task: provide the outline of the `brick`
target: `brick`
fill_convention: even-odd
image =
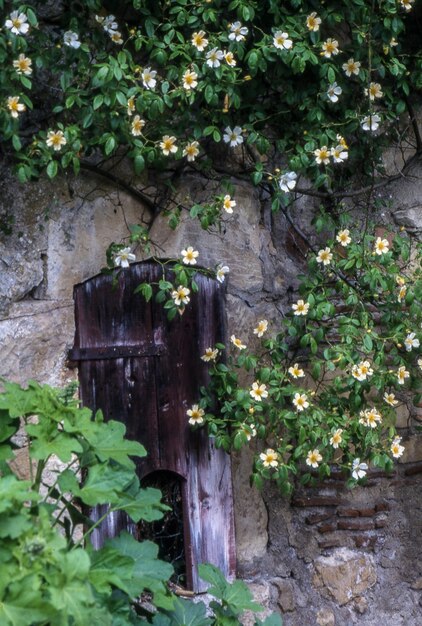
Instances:
[[[362,531],[367,530],[371,530],[375,527],[374,520],[370,519],[364,519],[357,518],[353,519],[340,519],[337,524],[339,530],[358,530]]]
[[[355,546],[358,548],[365,548],[374,549],[377,543],[377,537],[375,536],[363,535],[358,535],[354,537]]]
[[[337,523],[335,522],[326,522],[328,523],[320,524],[317,528],[319,533],[323,534],[328,532],[332,532],[336,530],[337,530]]]
[[[298,496],[293,499],[292,504],[298,507],[309,507],[332,506],[337,506],[342,504],[342,498],[337,496]]]
[[[359,517],[359,511],[356,509],[348,507],[342,506],[344,507],[338,507],[337,511],[337,515],[341,517]]]
[[[416,475],[417,474],[422,473],[422,462],[414,464],[411,466],[406,468],[405,471],[405,475],[408,476]]]
[[[331,538],[322,540],[318,540],[318,544],[319,548],[324,549],[334,548],[342,546],[343,542],[340,537],[333,537]]]
[[[359,517],[373,517],[376,513],[376,508],[360,508],[360,509],[348,507],[338,507],[337,513],[339,517],[350,517],[354,518]]]
[[[373,517],[376,513],[376,509],[374,508],[361,508],[363,509],[359,509],[359,516],[364,517]]]
[[[376,513],[377,512],[389,511],[390,510],[390,506],[388,502],[384,500],[380,502],[378,502],[375,506]]]
[[[370,478],[374,479],[377,478],[386,478],[390,476],[391,476],[391,472],[387,472],[383,470],[377,469],[371,469],[369,473]]]
[[[331,518],[333,514],[329,513],[316,513],[310,515],[306,517],[305,521],[307,525],[314,525]]]

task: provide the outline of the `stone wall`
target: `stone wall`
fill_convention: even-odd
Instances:
[[[128,234],[126,224],[143,222],[152,224],[152,238],[161,256],[178,256],[182,248],[190,244],[200,251],[200,264],[213,266],[221,262],[231,267],[227,287],[228,332],[248,340],[250,346],[255,340],[252,330],[259,319],[266,317],[274,330],[279,318],[295,298],[296,276],[303,267],[303,243],[282,215],[273,216],[267,203],[259,197],[251,185],[232,178],[237,208],[221,232],[204,233],[197,224],[183,216],[179,230],[170,231],[165,215],[154,217],[131,195],[94,178],[66,179],[21,186],[5,174],[1,185],[0,224],[3,231],[12,220],[12,234],[0,233],[0,375],[23,383],[31,378],[59,386],[76,374],[66,367],[66,355],[74,340],[72,286],[99,272],[105,261],[105,251],[111,241],[122,241]],[[282,613],[286,626],[349,626],[356,624],[363,626],[417,626],[422,623],[422,440],[405,429],[407,456],[390,478],[372,471],[366,486],[347,491],[340,476],[335,475],[328,482],[296,493],[291,502],[282,499],[271,486],[261,494],[249,487],[250,454],[245,451],[233,458],[238,562],[239,575],[247,580],[258,600]],[[421,168],[416,162],[410,178],[392,184],[382,192],[387,202],[380,221],[394,221],[420,235],[422,194]],[[199,177],[186,177],[178,192],[184,204],[206,199],[207,190]],[[293,215],[301,230],[311,238],[312,200],[300,200]]]

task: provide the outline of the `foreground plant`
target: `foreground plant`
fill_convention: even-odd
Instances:
[[[99,551],[91,548],[90,537],[103,518],[94,523],[84,512],[87,508],[108,504],[110,511],[125,511],[133,522],[158,520],[167,508],[161,501],[161,494],[157,489],[140,487],[132,457],[143,457],[146,453],[141,443],[125,440],[125,425],[114,421],[105,422],[100,412],[94,418],[90,409],[80,408],[73,398],[74,386],[62,392],[30,381],[26,390],[16,384],[5,382],[0,398],[0,623],[4,626],[88,626],[101,623],[107,626],[131,626],[152,621],[159,626],[187,623],[203,626],[210,624],[239,624],[237,617],[245,610],[261,610],[252,600],[250,592],[242,582],[227,583],[219,571],[211,566],[203,566],[201,576],[214,585],[213,595],[218,599],[211,616],[207,618],[205,606],[177,598],[169,592],[167,583],[173,571],[172,565],[157,558],[158,547],[150,541],[138,542],[126,532],[107,541]],[[145,591],[152,598],[153,610],[144,610],[139,600]],[[29,455],[28,477],[25,481],[20,477],[25,464],[23,452]],[[282,626],[276,615],[263,623],[269,626]]]

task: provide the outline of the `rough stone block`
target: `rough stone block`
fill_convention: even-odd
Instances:
[[[259,619],[263,620],[273,612],[269,609],[271,586],[267,581],[262,583],[247,583],[248,586],[253,596],[254,601],[264,607],[264,610],[259,613]],[[249,611],[245,611],[241,618],[241,622],[242,626],[254,626],[255,622],[255,614]]]
[[[422,434],[417,435],[415,434],[410,437],[402,442],[405,449],[403,455],[400,459],[400,463],[413,463],[422,461]]]
[[[2,358],[0,362],[0,375],[11,380],[24,384],[30,379],[34,379],[40,382],[56,385],[63,384],[63,378],[73,378],[73,373],[64,369],[67,351],[72,345],[74,336],[73,301],[63,301],[58,302],[46,301],[25,301],[13,304],[10,310],[8,318],[0,321],[0,344],[2,348]]]
[[[249,483],[249,476],[251,464],[251,451],[244,449],[233,457],[232,468],[235,499],[234,497],[235,511],[236,537],[236,547],[239,565],[248,563],[265,555],[268,541],[268,534],[267,530],[268,518],[267,511],[259,491],[251,487]]]
[[[295,598],[296,594],[293,583],[289,580],[284,579],[280,578],[276,578],[271,581],[276,588],[278,593],[277,603],[280,608],[284,613],[289,612],[293,612],[296,608],[296,602]]]
[[[315,574],[313,580],[314,586],[319,589],[323,596],[333,600],[340,606],[344,605],[362,594],[376,583],[377,579],[376,572],[373,559],[370,555],[354,552],[346,548],[340,548],[331,555],[327,557],[321,556],[314,561]]]
[[[106,195],[84,202],[78,207],[76,202],[60,214],[60,219],[51,219],[48,223],[48,246],[46,252],[47,270],[46,274],[47,282],[45,294],[47,298],[71,298],[74,285],[98,273],[106,263],[105,253],[109,245],[114,241],[120,243],[128,235],[126,223],[137,224],[147,217],[147,210],[126,193],[113,191]]]
[[[375,520],[375,528],[377,529],[384,528],[387,524],[388,519],[384,516],[380,517]]]
[[[410,586],[411,588],[412,589],[417,591],[422,590],[422,577],[418,577]]]
[[[366,598],[359,596],[361,597],[357,597],[354,601],[354,608],[356,612],[362,615],[363,614],[367,611],[368,607],[368,602]]]
[[[329,609],[323,608],[324,609],[320,609],[317,613],[316,620],[316,624],[319,626],[335,626],[335,617],[333,611]]]

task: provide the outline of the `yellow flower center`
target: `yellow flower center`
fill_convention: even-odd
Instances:
[[[61,144],[63,139],[60,135],[56,134],[55,134],[51,136],[51,141],[54,146],[62,145]],[[127,258],[127,255],[123,255],[122,253],[121,257],[123,258]]]

